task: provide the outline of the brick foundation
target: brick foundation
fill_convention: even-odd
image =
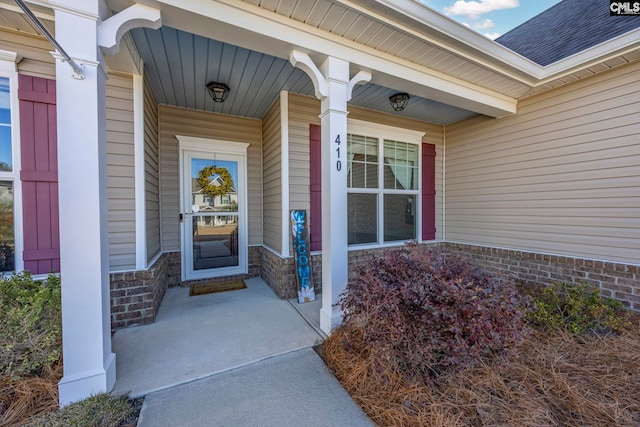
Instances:
[[[488,247],[448,243],[444,245],[450,250],[473,258],[479,266],[490,272],[501,273],[521,283],[531,285],[548,285],[555,281],[561,281],[569,283],[578,283],[583,282],[598,288],[603,296],[612,297],[620,301],[627,307],[636,311],[640,311],[640,266],[613,262],[597,261],[573,257],[549,255],[515,250],[501,249]]]
[[[167,257],[167,279],[168,287],[180,286],[181,282],[181,256],[180,252],[171,252],[163,254]]]
[[[297,286],[295,274],[295,262],[293,257],[285,259],[272,252],[267,249],[262,249],[262,261],[261,276],[265,281],[280,298],[289,299],[297,297]],[[386,251],[397,250],[404,246],[396,247],[378,248],[355,251],[349,251],[348,256],[348,280],[351,281],[357,279],[357,267],[366,264],[371,257],[378,256]],[[311,279],[314,286],[315,293],[318,294],[322,291],[322,254],[311,254],[311,266],[312,270]]]
[[[297,287],[295,267],[295,261],[293,257],[283,258],[265,248],[261,248],[261,277],[281,299],[290,299],[297,298]],[[322,275],[321,254],[311,255],[311,282],[314,287],[315,294],[319,294],[322,289]]]
[[[555,281],[563,281],[571,283],[585,282],[599,288],[602,294],[620,300],[630,309],[640,311],[640,266],[618,263],[588,260],[578,258],[548,255],[521,251],[451,243],[432,243],[433,248],[442,247],[474,259],[480,267],[490,272],[503,274],[523,284],[547,285]],[[149,270],[111,274],[111,315],[112,329],[153,323],[167,286],[187,286],[198,281],[181,282],[181,258],[179,252],[164,253]],[[216,279],[221,281],[238,278],[262,277],[280,299],[289,299],[297,297],[294,257],[283,258],[263,247],[253,246],[249,249],[248,274]],[[357,279],[357,267],[364,265],[371,257],[380,256],[384,251],[399,250],[404,246],[389,248],[380,248],[352,251],[348,252],[349,282]],[[317,295],[322,289],[322,254],[311,255],[312,281]]]
[[[162,254],[152,267],[146,270],[110,274],[111,327],[114,330],[126,327],[153,323],[169,281],[170,254]]]
[[[288,258],[282,258],[268,249],[262,248],[261,253],[261,277],[281,299],[289,299],[297,297],[297,288],[294,268],[294,260],[292,257]]]

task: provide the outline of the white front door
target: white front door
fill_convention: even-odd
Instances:
[[[246,144],[241,144],[184,137],[178,137],[180,142],[181,164],[181,216],[182,252],[182,272],[183,280],[191,280],[242,274],[247,273],[247,254],[246,185]]]

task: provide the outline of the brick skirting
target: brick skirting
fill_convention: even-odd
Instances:
[[[640,266],[628,264],[584,259],[575,257],[551,255],[515,250],[451,243],[447,243],[446,247],[450,250],[470,257],[475,260],[478,265],[490,272],[501,273],[521,283],[531,285],[548,285],[554,282],[578,283],[583,282],[598,288],[603,296],[611,297],[620,301],[627,307],[636,311],[640,311]]]
[[[640,266],[628,264],[591,260],[576,257],[558,256],[522,251],[444,242],[427,243],[434,248],[445,248],[451,251],[471,258],[486,271],[497,274],[502,274],[526,285],[548,285],[555,281],[562,281],[570,283],[587,283],[599,289],[603,296],[615,298],[634,311],[640,311]],[[283,259],[266,250],[263,256],[263,277],[281,298],[293,298],[296,294],[296,289],[293,263],[293,259]],[[402,246],[387,248],[380,248],[352,251],[348,251],[349,281],[357,279],[357,267],[366,264],[371,257],[379,256],[386,251],[401,250]],[[322,254],[312,255],[313,281],[317,294],[321,288],[322,272]]]
[[[161,255],[155,263],[149,269],[129,272],[111,273],[110,278],[111,324],[112,330],[133,326],[153,323],[168,284],[170,280],[170,268],[172,255],[166,253]]]
[[[589,260],[573,257],[549,255],[529,252],[453,243],[430,243],[434,248],[442,247],[471,258],[482,268],[490,272],[503,274],[523,284],[536,285],[547,285],[555,281],[563,281],[571,283],[586,282],[600,289],[602,295],[618,299],[630,309],[640,311],[640,266],[620,263]],[[111,321],[113,330],[131,326],[153,323],[166,288],[172,286],[186,286],[196,282],[180,282],[181,260],[179,252],[163,253],[150,269],[146,270],[111,274]],[[280,299],[289,299],[297,297],[294,257],[282,258],[265,247],[249,246],[248,274],[233,277],[239,278],[262,277]],[[403,245],[391,248],[382,248],[348,251],[349,281],[357,279],[357,267],[365,265],[371,257],[380,255],[386,251],[402,249]],[[322,291],[322,254],[313,254],[311,258],[312,280],[316,294]],[[227,280],[232,277],[225,277],[218,280]]]

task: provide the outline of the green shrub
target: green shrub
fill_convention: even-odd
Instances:
[[[34,280],[29,273],[26,272],[0,278],[0,333],[0,374],[15,379],[23,377],[38,376],[58,362],[61,356],[61,290],[59,277],[52,275],[44,282]]]
[[[344,313],[345,330],[352,330],[353,343],[344,343],[348,346],[358,346],[355,341],[363,341],[372,363],[401,372],[406,376],[427,379],[447,370],[473,365],[481,358],[498,353],[514,354],[527,333],[524,320],[525,312],[525,300],[520,297],[512,283],[482,272],[471,260],[443,251],[433,251],[423,246],[412,244],[401,250],[387,252],[384,256],[373,259],[360,271],[357,281],[350,283],[341,299],[341,307]]]
[[[598,290],[591,287],[587,283],[572,284],[556,282],[542,290],[539,296],[535,301],[533,310],[528,314],[528,318],[536,325],[549,329],[566,329],[575,334],[591,331],[601,332],[611,330],[619,332],[623,330],[627,324],[626,313],[623,309],[622,303],[614,299],[601,296]]]
[[[116,398],[112,397],[108,394],[101,393],[90,397],[82,401],[67,406],[56,412],[51,413],[38,417],[27,425],[31,427],[66,427],[70,426],[87,427],[115,427],[119,426],[124,422],[134,418],[138,408],[125,397]]]

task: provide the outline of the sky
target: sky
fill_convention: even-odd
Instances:
[[[560,2],[560,0],[435,0],[420,0],[431,8],[455,20],[492,39],[496,38],[530,19],[545,10]]]

